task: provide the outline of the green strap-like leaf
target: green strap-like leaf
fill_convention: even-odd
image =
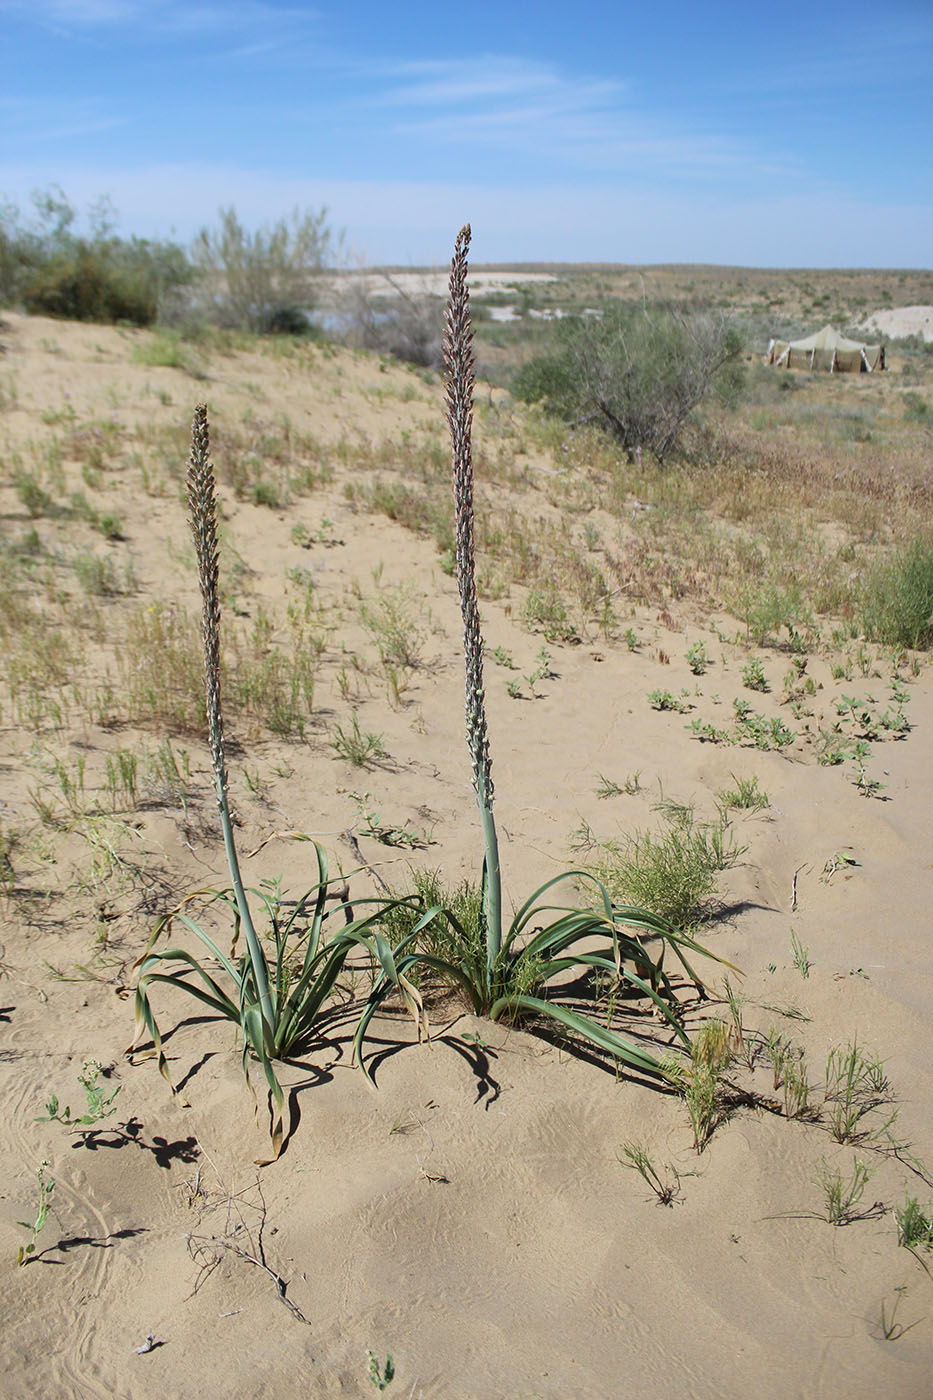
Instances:
[[[658,1060],[629,1041],[586,1017],[561,1005],[525,995],[500,998],[489,1011],[490,1019],[496,1020],[504,1015],[518,1011],[526,1011],[555,1021],[609,1054],[640,1071],[669,1078],[670,1074]]]

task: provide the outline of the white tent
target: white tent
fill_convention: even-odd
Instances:
[[[784,368],[816,370],[830,372],[869,372],[885,368],[885,350],[883,345],[870,346],[848,339],[828,325],[810,336],[795,342],[785,342],[771,339],[764,363]]]

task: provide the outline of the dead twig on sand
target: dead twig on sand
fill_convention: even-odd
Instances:
[[[191,1296],[197,1293],[203,1284],[219,1265],[225,1253],[231,1253],[263,1271],[274,1283],[277,1296],[299,1322],[311,1326],[310,1322],[287,1294],[287,1282],[266,1260],[263,1236],[267,1210],[259,1178],[242,1192],[228,1191],[216,1167],[202,1147],[202,1153],[213,1169],[220,1188],[213,1198],[204,1189],[199,1168],[193,1189],[189,1186],[188,1205],[193,1208],[197,1202],[200,1216],[222,1208],[226,1211],[223,1233],[209,1235],[190,1233],[185,1236],[187,1248],[199,1271]],[[247,1222],[246,1213],[253,1213],[252,1225]],[[254,1193],[250,1200],[247,1193]]]

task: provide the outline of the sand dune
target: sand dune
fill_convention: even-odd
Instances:
[[[187,804],[154,787],[136,809],[120,812],[122,866],[95,869],[80,818],[43,827],[30,792],[52,790],[48,756],[86,757],[88,799],[116,747],[153,750],[165,735],[128,722],[102,723],[73,704],[60,728],[31,734],[4,699],[2,829],[19,831],[13,894],[0,895],[4,967],[0,1069],[7,1130],[0,1145],[4,1394],[10,1397],[253,1400],[370,1395],[366,1350],[395,1357],[394,1395],[442,1400],[647,1400],[755,1396],[763,1400],[916,1400],[928,1393],[933,1335],[930,1273],[897,1242],[892,1209],[908,1192],[928,1204],[933,1188],[885,1146],[880,1126],[897,1107],[896,1138],[932,1163],[929,779],[933,766],[933,685],[927,665],[908,678],[910,735],[877,746],[885,800],[865,799],[841,769],[820,767],[802,741],[785,754],[702,744],[686,730],[688,717],[719,718],[739,686],[745,647],[714,641],[702,618],[636,609],[637,652],[597,635],[550,647],[552,668],[536,699],[510,699],[503,670],[488,666],[489,716],[506,897],[510,908],[568,863],[571,834],[585,822],[601,837],[654,825],[660,792],[709,816],[732,775],[757,776],[770,806],[735,816],[735,837],[748,851],[722,883],[722,914],[701,937],[742,969],[747,1033],[777,1031],[805,1048],[817,1084],[831,1048],[856,1042],[881,1056],[895,1101],[866,1118],[861,1145],[837,1144],[823,1122],[788,1121],[777,1111],[770,1067],[736,1072],[748,1092],[698,1155],[682,1099],[533,1033],[477,1020],[452,1001],[432,1008],[433,1043],[417,1045],[405,1019],[386,1015],[373,1028],[377,1091],[351,1065],[352,1020],[345,1018],[314,1053],[284,1071],[297,1124],[280,1161],[257,1169],[269,1146],[263,1112],[255,1119],[231,1033],[176,995],[159,1003],[177,1098],[148,1059],[131,1066],[121,1054],[133,1035],[129,972],[159,911],[185,891],[226,881],[202,739],[172,736],[191,756]],[[409,822],[433,842],[408,854],[357,832],[364,855],[390,883],[404,883],[410,859],[456,880],[478,874],[482,848],[464,741],[457,590],[427,539],[353,507],[344,490],[365,468],[333,454],[333,477],[278,511],[222,493],[224,545],[248,566],[236,602],[244,628],[286,601],[289,570],[308,569],[331,626],[307,739],[295,743],[231,720],[231,785],[243,853],[285,828],[315,834],[348,871],[357,863],[342,833],[358,820],[357,793],[394,824]],[[162,495],[142,489],[146,431],[187,424],[195,399],[209,399],[217,459],[245,407],[268,424],[281,414],[324,445],[437,430],[442,390],[362,355],[314,353],[307,364],[248,352],[210,361],[207,382],[132,359],[140,334],[10,317],[2,337],[17,395],[0,420],[7,459],[59,431],[41,416],[73,409],[79,422],[119,419],[125,445],[94,488],[66,456],[67,485],[120,512],[124,539],[111,546],[64,514],[34,522],[46,551],[84,547],[133,567],[137,591],[88,610],[80,684],[119,662],[109,649],[127,608],[171,598],[194,612],[198,603],[176,478],[166,470]],[[389,584],[409,587],[424,638],[420,663],[393,704],[358,616],[358,600]],[[35,1121],[51,1094],[79,1109],[78,1071],[91,1058],[104,1065],[117,1112],[87,1133]],[[328,738],[350,715],[345,657],[353,649],[373,663],[354,680],[360,727],[381,733],[391,761],[366,773],[334,758]],[[866,1218],[836,1229],[825,1220],[818,1164],[849,1176],[857,1159],[871,1167]],[[543,643],[518,624],[520,590],[482,606],[488,646],[508,649],[525,675]],[[292,892],[314,879],[309,847],[274,839],[243,866],[250,885],[282,872]],[[675,1204],[663,1208],[624,1159],[625,1143],[641,1143],[681,1181]],[[28,1266],[15,1267],[43,1158],[56,1181],[51,1214]],[[842,692],[884,692],[885,679],[833,680],[826,655],[810,657],[820,716]],[[12,546],[31,526],[6,470],[0,489],[3,537]],[[550,463],[532,452],[527,467],[528,518],[545,505]],[[692,716],[653,710],[645,696],[659,686],[691,694]],[[760,653],[773,690],[755,703],[776,717],[784,657]],[[705,634],[713,664],[698,680],[683,652]],[[640,791],[599,799],[600,776],[619,782],[640,770]],[[655,1018],[634,1013],[628,1023],[663,1050],[668,1038]],[[35,607],[50,610],[58,574],[34,574]],[[804,979],[791,954],[792,930],[813,963]],[[687,1002],[691,1028],[724,1006]],[[896,1302],[903,1336],[882,1337]]]

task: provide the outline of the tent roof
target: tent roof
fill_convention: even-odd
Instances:
[[[869,346],[862,342],[853,341],[843,336],[830,325],[826,325],[822,329],[807,337],[789,343],[791,349],[801,351],[823,350],[831,352],[835,350],[840,353],[849,352],[858,352],[864,349],[869,353],[878,351],[881,346]],[[789,342],[777,342],[785,344]]]

